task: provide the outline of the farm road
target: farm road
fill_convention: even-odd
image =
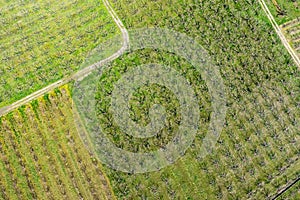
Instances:
[[[269,9],[266,4],[264,0],[259,0],[259,2],[264,11],[272,25],[283,44],[288,51],[289,53],[292,57],[299,69],[300,69],[300,59],[295,51],[291,46],[287,40],[279,26],[275,20]]]
[[[112,61],[120,56],[125,52],[129,45],[129,37],[127,29],[125,27],[109,3],[108,0],[103,0],[103,2],[109,13],[112,17],[115,23],[116,23],[122,34],[123,43],[121,48],[119,50],[109,57],[105,59],[95,63],[77,72],[71,76],[69,77],[64,78],[42,89],[35,92],[16,102],[2,108],[0,108],[0,116],[2,116],[8,113],[21,106],[26,104],[35,99],[51,91],[52,90],[69,82],[72,80],[78,80],[89,75],[93,70],[107,63]]]

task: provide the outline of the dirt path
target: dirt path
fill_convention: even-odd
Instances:
[[[30,102],[31,101],[49,92],[54,89],[67,83],[72,80],[77,80],[84,77],[89,75],[93,70],[117,58],[123,54],[128,47],[129,45],[129,38],[127,30],[109,3],[108,0],[103,0],[103,2],[109,13],[112,17],[115,23],[116,23],[122,34],[123,41],[123,45],[122,46],[119,50],[109,57],[85,68],[77,72],[73,75],[69,77],[64,78],[42,89],[35,92],[16,102],[11,104],[11,105],[0,108],[0,117],[19,107]]]
[[[259,2],[261,5],[268,18],[271,23],[277,34],[281,40],[283,44],[288,51],[289,53],[292,57],[299,69],[300,69],[300,60],[295,51],[290,45],[287,40],[282,31],[278,25],[270,11],[267,6],[264,0],[259,0]]]
[[[272,199],[273,200],[277,199],[279,197],[285,192],[293,186],[298,182],[300,182],[300,177],[299,177],[293,181],[289,183],[275,195]]]

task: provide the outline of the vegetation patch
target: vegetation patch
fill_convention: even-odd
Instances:
[[[105,168],[109,177],[115,193],[119,199],[218,199],[268,198],[273,195],[277,188],[272,183],[276,176],[280,178],[280,184],[284,184],[285,180],[280,176],[297,163],[294,158],[299,156],[299,134],[298,130],[300,115],[298,105],[300,93],[299,72],[268,22],[262,9],[257,1],[235,1],[225,2],[220,0],[214,1],[146,1],[113,1],[113,6],[125,24],[126,28],[157,27],[168,28],[185,33],[193,37],[208,51],[216,65],[219,67],[227,89],[228,109],[224,128],[215,150],[202,160],[198,156],[202,137],[205,133],[205,126],[199,128],[200,133],[191,147],[182,158],[173,165],[154,173],[138,174],[128,174]],[[177,55],[168,55],[163,58],[157,57],[150,57],[142,51],[135,54],[125,55],[113,63],[113,68],[119,69],[106,74],[107,82],[114,82],[122,73],[123,65],[129,67],[139,65],[141,60],[156,62]],[[143,142],[127,143],[127,140],[115,140],[111,135],[111,140],[121,147],[131,149],[136,143],[140,149],[148,150]],[[141,98],[135,97],[132,101],[143,99],[139,108],[134,111],[138,117],[140,111],[144,110],[143,105],[148,105],[151,98]],[[176,70],[184,70],[184,65],[173,60],[168,65],[180,66]],[[140,117],[141,122],[147,122],[147,118]],[[99,101],[103,100],[102,96],[108,95],[99,95]],[[117,126],[112,133],[118,133]],[[99,106],[99,115],[103,114]],[[103,104],[109,105],[109,101]],[[207,115],[202,111],[203,116]]]
[[[108,180],[102,171],[102,167],[97,161],[84,147],[75,127],[72,109],[72,101],[69,94],[68,88],[65,86],[59,89],[60,92],[51,92],[46,99],[42,97],[32,103],[12,112],[5,116],[1,117],[0,136],[0,199],[114,199]]]
[[[180,123],[180,114],[178,98],[167,88],[157,84],[146,85],[140,88],[132,94],[132,97],[129,102],[130,108],[130,116],[132,120],[142,126],[146,126],[150,122],[149,113],[149,109],[155,104],[160,104],[165,108],[166,112],[167,123],[161,131],[153,138],[139,139],[125,133],[123,133],[113,119],[112,114],[109,109],[111,102],[111,94],[114,88],[114,84],[120,79],[123,74],[141,64],[151,63],[151,61],[165,65],[172,63],[172,67],[186,76],[187,80],[194,86],[195,93],[198,98],[198,101],[201,114],[199,124],[203,130],[207,129],[211,109],[210,96],[207,88],[199,73],[186,61],[174,55],[171,55],[166,52],[153,51],[148,49],[128,54],[121,59],[115,62],[103,72],[103,75],[98,84],[98,90],[96,97],[98,100],[98,114],[100,123],[110,140],[114,141],[116,146],[131,152],[142,152],[153,151],[166,145],[172,137],[172,133],[177,129]],[[200,132],[199,135],[204,136]]]
[[[110,16],[102,2],[97,0],[87,1],[68,0],[59,2],[51,0],[52,1],[22,1],[4,2],[0,3],[0,22],[1,26],[0,33],[0,74],[1,78],[0,83],[0,107],[7,105],[28,95],[35,91],[44,87],[78,70],[81,63],[91,50],[102,42],[118,32],[117,27]]]

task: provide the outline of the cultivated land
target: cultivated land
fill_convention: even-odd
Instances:
[[[209,52],[222,74],[226,88],[228,108],[225,127],[215,149],[212,154],[203,159],[197,159],[199,148],[209,120],[209,98],[204,83],[203,87],[196,86],[202,82],[194,84],[197,92],[203,94],[200,102],[203,102],[203,124],[195,141],[184,157],[171,166],[154,173],[131,175],[105,168],[116,196],[121,199],[141,199],[146,197],[150,199],[166,198],[177,199],[259,199],[272,198],[282,186],[299,176],[299,154],[300,144],[299,125],[300,113],[298,104],[300,95],[299,84],[299,71],[272,28],[258,2],[251,1],[225,2],[220,0],[203,2],[187,1],[183,2],[173,1],[128,1],[113,1],[113,6],[127,28],[134,28],[159,26],[174,29],[194,37]],[[155,56],[155,52],[142,51],[124,55],[113,63],[111,70],[107,70],[103,80],[100,85],[104,87],[103,83],[107,82],[107,95],[99,87],[101,103],[109,105],[109,99],[103,100],[102,96],[108,96],[112,83],[117,80],[125,70],[124,66],[136,66],[142,61],[163,62],[173,55]],[[118,130],[111,121],[109,112],[100,104],[99,113],[108,135],[120,147],[130,150],[152,150],[156,139],[164,138],[166,142],[169,138],[163,133],[151,142],[141,141],[129,138]],[[142,124],[147,123],[147,110],[160,90],[153,86],[149,88],[141,88],[132,101],[132,118],[136,120],[141,119]],[[183,61],[176,59],[166,63],[180,70]],[[149,94],[152,98],[144,98],[144,94]],[[185,71],[183,66],[184,76],[190,76]],[[176,123],[176,116],[171,117]],[[161,96],[167,96],[162,92]]]
[[[85,149],[75,129],[69,89],[65,86],[2,117],[0,126],[1,146],[0,175],[1,199],[25,198],[76,199],[80,198],[91,199],[114,198],[103,170],[107,173],[114,192],[119,199],[260,199],[271,198],[286,184],[298,177],[300,172],[299,161],[300,138],[299,131],[300,112],[299,108],[300,86],[300,73],[269,24],[258,2],[240,1],[225,2],[221,0],[202,2],[188,1],[184,2],[172,1],[142,1],[122,0],[113,2],[115,8],[128,28],[160,26],[174,29],[196,38],[210,54],[222,73],[227,90],[227,103],[228,109],[225,127],[214,151],[204,159],[199,159],[197,156],[210,119],[211,105],[206,85],[199,75],[187,61],[167,52],[154,51],[147,49],[127,54],[113,62],[110,69],[106,69],[99,83],[98,99],[99,117],[108,137],[118,146],[131,151],[147,151],[156,149],[168,142],[172,136],[169,132],[178,127],[177,101],[171,92],[157,85],[150,85],[137,91],[130,102],[132,106],[131,113],[132,119],[146,125],[149,121],[147,112],[152,103],[161,103],[166,106],[170,124],[155,139],[144,141],[129,137],[120,131],[113,123],[108,109],[110,92],[114,83],[125,72],[140,64],[151,62],[165,63],[172,66],[190,81],[197,95],[201,114],[199,123],[201,127],[193,144],[184,156],[173,165],[158,172],[135,175],[118,172],[100,165]],[[291,198],[299,198],[294,186],[289,192]]]
[[[70,0],[58,2],[53,1],[26,1],[0,2],[0,19],[1,23],[0,36],[0,73],[1,77],[0,82],[0,108],[22,98],[60,79],[73,73],[77,70],[84,59],[93,48],[119,31],[117,27],[102,1],[95,0],[85,1]]]
[[[1,189],[0,195],[1,199],[104,199],[115,199],[108,180],[102,171],[101,166],[96,159],[92,157],[84,147],[75,128],[72,109],[72,103],[69,91],[67,87],[60,88],[49,94],[46,93],[52,89],[70,81],[84,76],[103,63],[107,62],[122,54],[127,44],[126,31],[116,17],[105,0],[104,3],[115,22],[122,32],[123,36],[120,40],[124,40],[123,45],[119,47],[115,45],[114,52],[108,51],[107,57],[99,62],[95,63],[78,64],[77,68],[84,68],[76,73],[42,89],[36,93],[32,94],[1,111],[0,126],[1,144],[0,149],[1,181],[0,185]],[[33,101],[29,104],[31,100],[43,95],[47,94],[45,96]],[[96,35],[91,31],[88,36],[96,37]],[[12,109],[22,105],[21,108],[14,110]],[[102,18],[105,13],[100,13]],[[103,39],[107,36],[104,32]],[[95,41],[91,44],[97,45]],[[1,116],[7,112],[11,113]]]
[[[96,159],[92,157],[84,147],[75,128],[72,109],[72,102],[68,88],[64,86],[14,111],[7,115],[0,118],[0,199],[110,199],[114,199],[108,180],[102,171],[102,167]]]

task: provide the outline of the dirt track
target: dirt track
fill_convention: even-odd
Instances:
[[[116,23],[122,34],[123,41],[123,45],[122,46],[119,50],[109,57],[105,59],[91,65],[81,70],[69,77],[64,78],[42,89],[35,92],[16,102],[8,106],[6,106],[2,108],[0,108],[0,117],[19,107],[30,102],[31,101],[45,94],[54,89],[67,83],[72,80],[77,80],[88,75],[95,69],[117,58],[123,54],[125,52],[129,45],[129,38],[127,30],[113,9],[110,5],[108,1],[109,0],[102,0],[105,5],[109,13],[112,17],[115,23]]]
[[[289,53],[292,57],[299,69],[300,69],[300,60],[295,51],[290,45],[283,33],[282,31],[278,25],[270,11],[267,6],[264,0],[259,0],[259,2],[261,5],[268,18],[271,23],[277,34],[281,40],[283,44],[288,51]]]

